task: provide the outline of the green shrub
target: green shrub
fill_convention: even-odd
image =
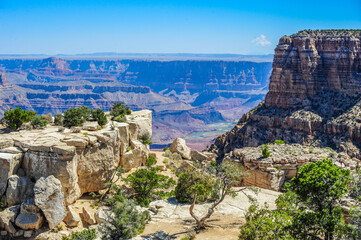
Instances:
[[[157,173],[160,171],[159,167],[153,167],[149,169],[139,169],[125,178],[122,179],[131,186],[135,193],[134,196],[138,204],[145,207],[149,205],[150,201],[164,197],[168,197],[173,195],[173,191],[169,192],[162,191],[168,189],[174,185],[175,181],[171,178]]]
[[[154,158],[156,157],[150,156],[146,159],[146,165],[148,168],[156,164],[157,162],[158,161]]]
[[[83,112],[87,110],[86,109],[74,108],[68,108],[64,113],[63,125],[64,127],[81,126],[86,120],[86,112]]]
[[[113,215],[110,216],[109,224],[102,224],[100,230],[102,233],[102,239],[104,240],[125,239],[129,239],[136,236],[144,231],[145,225],[150,219],[150,216],[148,211],[141,212],[136,209],[136,204],[132,199],[128,199],[117,194],[117,198],[115,202],[112,206],[112,211]]]
[[[262,149],[262,157],[265,158],[269,157],[271,154],[269,150],[269,146],[267,144],[263,146]]]
[[[117,116],[113,118],[114,121],[121,122],[127,122],[127,119],[125,115],[120,115],[122,116]]]
[[[113,120],[117,121],[119,121],[115,119],[116,117],[123,116],[131,114],[131,112],[128,106],[125,105],[120,102],[114,102],[112,107],[109,110]]]
[[[192,190],[196,181],[198,185],[202,185],[203,190],[203,194],[197,196],[196,202],[204,202],[209,200],[213,200],[216,197],[214,189],[217,184],[216,182],[210,174],[206,174],[199,170],[191,168],[187,168],[187,169],[178,175],[178,182],[175,189],[175,196],[178,202],[183,203],[191,203],[193,199],[193,195]]]
[[[19,107],[18,107],[15,109],[10,108],[4,112],[4,116],[0,121],[1,124],[12,130],[15,130],[20,128],[24,122],[29,122],[31,119],[36,113],[31,111],[25,110]]]
[[[88,107],[84,105],[81,106],[77,108],[79,112],[79,113],[82,117],[83,118],[86,120],[90,120],[91,118],[91,114],[92,110]]]
[[[57,126],[63,126],[63,123],[64,117],[62,113],[57,113],[54,117],[54,124]]]
[[[140,137],[139,139],[143,144],[150,145],[153,143],[150,141],[151,137],[149,133],[150,132],[144,132]]]
[[[63,237],[62,240],[92,240],[96,239],[96,231],[95,229],[91,229],[87,230],[87,229],[80,232],[74,232],[70,238],[66,237]]]
[[[47,123],[47,121],[45,119],[38,115],[35,115],[31,120],[31,124],[33,127],[34,128],[42,128],[46,127]]]
[[[95,109],[97,110],[92,110],[92,118],[96,121],[97,121],[100,126],[102,126],[106,124],[107,123],[107,119],[105,114],[103,110],[99,109]]]
[[[126,149],[126,152],[128,152],[132,150],[130,146],[129,145]]]
[[[163,148],[164,153],[167,149],[168,151],[168,146],[167,146]]]
[[[275,140],[274,143],[277,144],[284,144],[286,143],[282,140]]]

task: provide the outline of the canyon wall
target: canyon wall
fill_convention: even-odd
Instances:
[[[282,37],[275,51],[273,66],[269,89],[265,101],[242,117],[233,129],[217,138],[209,150],[218,154],[219,160],[234,158],[234,151],[247,147],[252,147],[256,148],[263,144],[272,143],[276,140],[282,140],[287,144],[300,144],[311,147],[329,147],[340,153],[344,153],[357,164],[361,166],[361,98],[360,94],[361,74],[361,30],[325,30],[323,31],[301,31],[294,35]],[[263,160],[262,156],[258,155],[250,168],[260,174],[267,174],[261,162],[268,162],[268,167],[273,168],[271,159],[267,158]],[[263,186],[259,184],[253,180],[254,185]],[[270,185],[269,178],[266,182]],[[289,165],[288,161],[283,164]],[[293,161],[299,158],[294,157]],[[299,167],[295,167],[296,172]]]

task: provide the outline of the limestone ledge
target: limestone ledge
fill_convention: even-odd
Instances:
[[[104,188],[104,184],[112,178],[116,166],[121,166],[129,169],[143,165],[149,154],[149,148],[137,140],[141,134],[148,132],[151,137],[152,117],[152,112],[148,110],[134,112],[128,116],[129,123],[110,122],[100,130],[95,130],[94,123],[86,123],[82,129],[66,129],[61,132],[57,126],[51,126],[41,130],[27,130],[2,134],[0,140],[0,195],[6,194],[7,182],[11,175],[21,175],[33,180],[52,175],[59,179],[62,185],[65,197],[65,201],[67,205],[72,203],[80,197],[83,193],[99,191]],[[126,151],[128,147],[132,147],[130,151]]]
[[[356,170],[357,166],[361,165],[361,161],[355,158],[350,158],[346,153],[338,153],[329,148],[325,148],[311,147],[298,144],[270,144],[269,146],[270,156],[266,158],[262,157],[263,146],[255,147],[236,148],[232,151],[224,156],[224,161],[232,161],[242,166],[250,173],[245,180],[245,184],[249,186],[255,186],[276,191],[280,191],[285,182],[291,180],[297,173],[299,168],[307,163],[316,162],[326,158],[331,158],[336,166],[351,170]]]

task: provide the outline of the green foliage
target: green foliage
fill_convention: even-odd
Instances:
[[[57,113],[54,117],[54,124],[57,126],[63,126],[63,123],[64,117],[62,113]]]
[[[0,121],[1,124],[12,130],[15,130],[20,128],[24,122],[29,122],[36,113],[37,112],[34,112],[21,109],[23,108],[17,107],[16,109],[12,109],[12,108],[9,109],[4,112],[4,116]]]
[[[47,121],[45,119],[38,115],[35,115],[31,120],[31,124],[33,127],[34,128],[42,128],[46,127],[47,123]]]
[[[4,196],[0,196],[0,212],[3,211],[6,205],[5,202],[5,197]]]
[[[275,140],[274,143],[277,144],[284,144],[286,143],[282,140]]]
[[[255,236],[262,236],[266,239],[274,239],[267,234],[274,234],[271,229],[277,229],[277,233],[283,236],[275,239],[327,239],[329,240],[341,238],[344,234],[348,233],[350,228],[345,223],[340,205],[340,200],[349,190],[349,185],[351,181],[350,171],[338,167],[333,164],[331,160],[326,159],[313,163],[306,164],[300,168],[298,174],[292,179],[291,183],[286,185],[287,190],[284,194],[280,195],[276,202],[277,206],[277,210],[270,212],[265,210],[255,209],[249,209],[249,214],[253,216],[242,228],[240,237],[246,234],[258,234]],[[255,215],[254,212],[259,213],[265,212],[267,214]],[[263,239],[261,237],[252,239]],[[290,238],[284,237],[290,235]],[[281,225],[276,224],[281,223]]]
[[[105,114],[103,110],[99,109],[95,109],[97,110],[92,110],[91,114],[93,119],[98,122],[99,125],[102,126],[106,124],[107,123],[107,119]]]
[[[85,106],[82,106],[78,108],[71,108],[67,109],[64,113],[63,125],[64,127],[81,126],[90,116],[90,110],[89,108]]]
[[[126,152],[128,152],[132,150],[130,146],[129,145],[126,149]]]
[[[287,228],[291,224],[292,220],[292,216],[285,211],[275,211],[269,210],[267,204],[262,209],[257,202],[253,201],[245,217],[246,219],[246,224],[242,226],[240,232],[239,239],[246,240],[268,240],[279,239],[290,240],[294,239],[291,235]]]
[[[168,146],[167,146],[163,148],[163,150],[164,152],[169,149]]]
[[[95,229],[91,229],[87,230],[87,229],[80,232],[74,232],[70,238],[66,237],[63,237],[62,240],[92,240],[96,239],[96,231]]]
[[[183,203],[191,203],[193,200],[193,194],[197,194],[196,202],[204,202],[210,200],[214,200],[218,197],[216,189],[219,183],[214,179],[212,175],[204,172],[200,169],[187,168],[187,169],[178,175],[178,182],[175,189],[175,195],[178,202]]]
[[[131,114],[129,107],[120,102],[114,102],[112,107],[109,109],[110,113],[111,117],[112,115],[112,120],[119,121],[114,118],[118,117],[123,116]]]
[[[156,157],[150,156],[146,159],[146,166],[149,168],[157,163],[157,160],[154,158]]]
[[[117,116],[111,119],[115,120],[113,121],[122,122],[127,122],[127,119],[125,115],[120,115],[122,116]]]
[[[269,157],[271,154],[269,150],[269,146],[266,144],[267,145],[263,145],[262,150],[262,157],[265,158]]]
[[[139,169],[125,178],[122,179],[131,186],[134,192],[134,196],[138,204],[142,206],[148,206],[151,200],[158,199],[164,197],[168,197],[173,195],[173,191],[169,192],[162,191],[168,189],[174,185],[175,181],[171,178],[157,173],[161,170],[157,167],[153,167],[149,169]]]
[[[103,224],[100,230],[103,236],[102,239],[105,240],[111,240],[123,238],[124,239],[129,239],[138,235],[143,232],[146,223],[150,220],[150,216],[148,211],[141,212],[136,209],[136,204],[132,199],[128,199],[117,194],[117,199],[112,206],[112,211],[113,215],[109,216],[111,219],[109,224]]]
[[[144,144],[146,144],[149,145],[153,143],[150,141],[151,137],[149,133],[150,132],[144,132],[139,138],[139,140]]]

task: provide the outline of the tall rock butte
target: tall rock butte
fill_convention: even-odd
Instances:
[[[288,143],[296,143],[324,147],[330,147],[340,152],[344,152],[352,157],[361,158],[361,48],[360,44],[361,36],[361,30],[304,30],[290,36],[282,36],[275,50],[272,74],[270,80],[269,91],[264,102],[243,116],[234,128],[227,133],[218,137],[210,149],[221,158],[236,148],[253,147],[272,142],[277,139],[281,139]]]

